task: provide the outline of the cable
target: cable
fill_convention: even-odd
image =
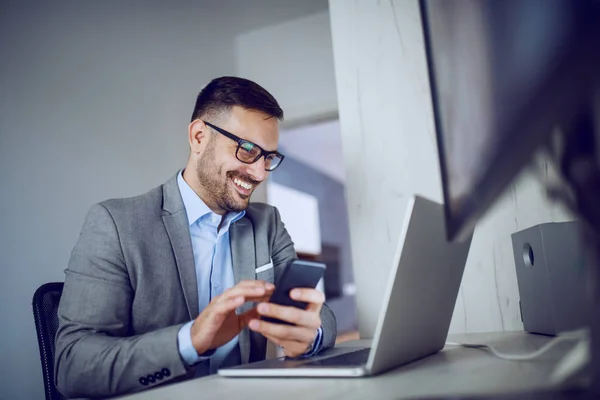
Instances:
[[[588,329],[580,329],[582,330],[571,331],[560,334],[556,337],[534,352],[526,354],[509,354],[501,353],[492,346],[484,344],[472,344],[466,343],[446,342],[447,345],[459,346],[469,348],[477,348],[487,350],[497,357],[503,359],[511,361],[525,361],[532,360],[540,356],[560,342],[565,340],[582,339],[586,338],[588,334]]]

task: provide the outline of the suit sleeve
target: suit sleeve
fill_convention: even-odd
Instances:
[[[59,327],[56,337],[55,370],[55,383],[60,392],[67,397],[105,397],[139,390],[169,381],[186,373],[186,368],[179,354],[177,337],[182,325],[169,327],[141,335],[130,336],[130,313],[134,293],[131,286],[116,226],[108,210],[101,204],[92,207],[87,216],[78,241],[73,250],[66,274],[64,288],[58,311]]]
[[[272,248],[272,258],[276,276],[292,261],[298,259],[294,248],[294,244],[283,223],[277,209],[274,207],[276,231],[274,237],[274,242]],[[337,333],[337,328],[335,316],[325,302],[320,313],[322,332],[322,336],[320,346],[314,353],[315,354],[323,350],[334,346]]]

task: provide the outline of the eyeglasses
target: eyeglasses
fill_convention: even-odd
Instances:
[[[238,143],[236,151],[236,158],[243,163],[248,164],[252,164],[259,160],[263,156],[265,160],[265,171],[273,171],[279,166],[285,157],[285,156],[276,151],[266,151],[256,144],[247,140],[241,138],[204,120],[205,124],[219,133],[233,140]]]

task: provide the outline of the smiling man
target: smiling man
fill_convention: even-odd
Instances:
[[[135,198],[107,200],[92,207],[87,215],[78,241],[71,255],[59,309],[59,328],[56,339],[55,376],[57,388],[67,397],[103,397],[131,392],[169,382],[216,373],[218,368],[265,359],[267,339],[282,347],[285,354],[291,357],[311,356],[334,344],[336,327],[334,315],[324,303],[324,296],[315,289],[295,289],[290,295],[310,305],[304,310],[268,303],[276,278],[296,256],[292,242],[275,208],[261,203],[249,203],[252,193],[285,158],[278,151],[279,122],[284,114],[271,94],[252,81],[233,77],[222,77],[212,81],[199,93],[188,130],[190,156],[185,168],[163,185]],[[275,317],[295,325],[274,324],[260,320],[261,315]]]

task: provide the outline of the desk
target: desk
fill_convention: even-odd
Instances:
[[[560,343],[534,361],[508,361],[497,358],[485,350],[448,346],[438,353],[375,377],[355,378],[225,378],[215,375],[171,385],[124,397],[123,400],[212,399],[218,400],[241,399],[281,400],[362,399],[391,399],[433,396],[486,394],[533,390],[548,387],[549,378],[558,361],[572,348],[575,342],[567,341]],[[498,351],[505,353],[528,353],[536,350],[552,339],[545,336],[528,334],[524,332],[504,332],[477,334],[451,334],[447,341],[494,345]],[[369,346],[368,339],[343,343],[337,346]]]

